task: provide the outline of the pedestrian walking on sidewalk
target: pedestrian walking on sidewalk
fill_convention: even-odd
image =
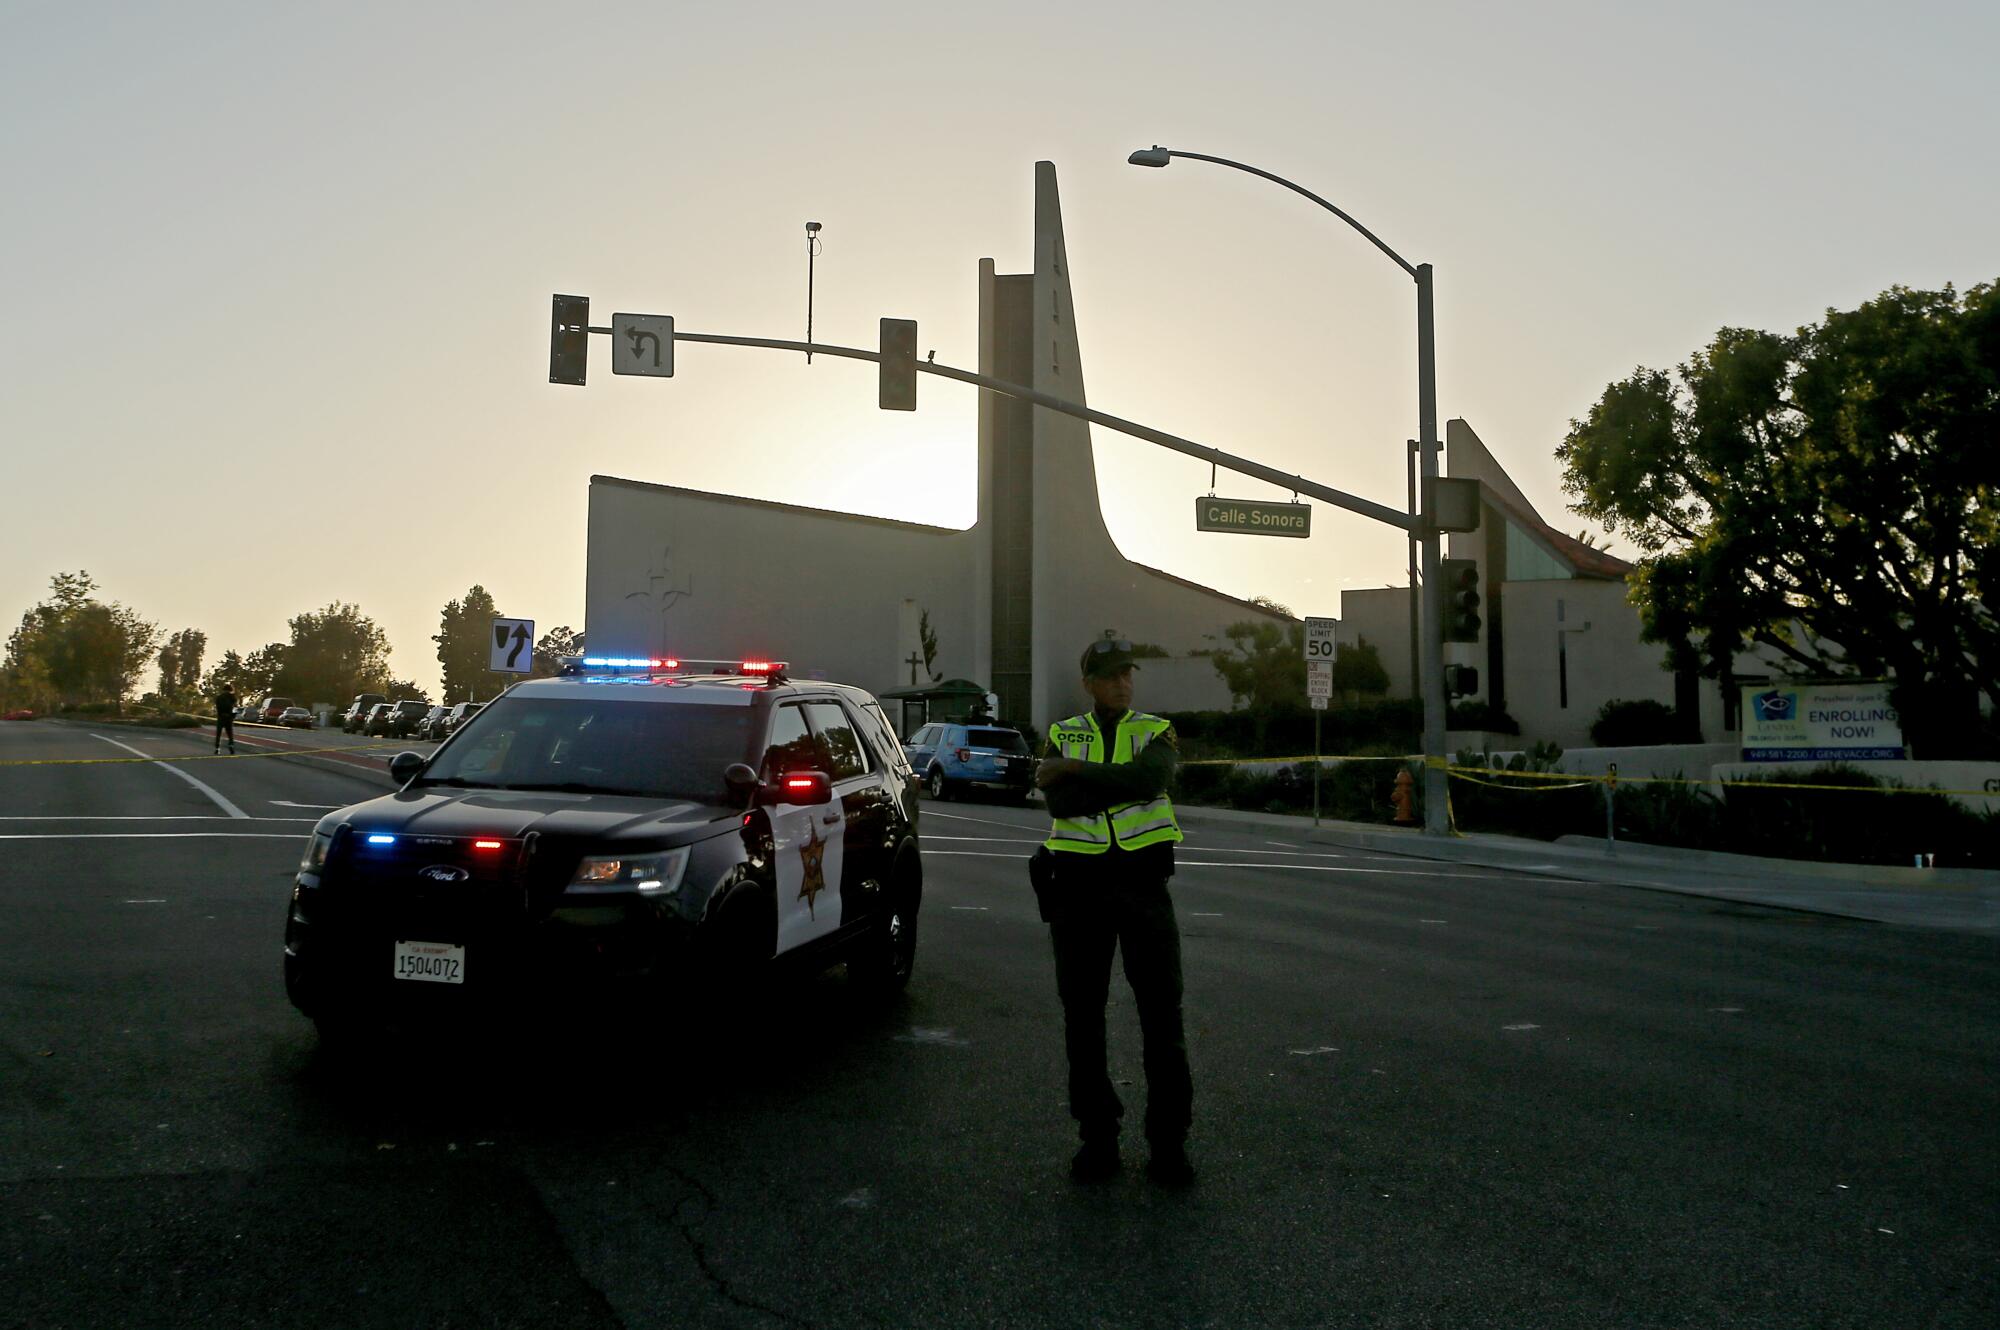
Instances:
[[[1070,1110],[1083,1141],[1070,1170],[1079,1182],[1105,1181],[1120,1169],[1118,1139],[1124,1108],[1108,1075],[1106,1013],[1113,952],[1119,950],[1140,1018],[1147,1092],[1148,1175],[1171,1186],[1194,1180],[1186,1145],[1191,1119],[1192,1087],[1184,1032],[1180,940],[1168,883],[1174,872],[1174,844],[1183,839],[1167,792],[1178,765],[1177,739],[1169,721],[1132,710],[1134,666],[1130,641],[1108,638],[1091,643],[1081,657],[1082,681],[1092,709],[1053,724],[1035,777],[1051,812],[1052,831],[1031,867],[1044,918],[1050,923],[1068,1063]]]

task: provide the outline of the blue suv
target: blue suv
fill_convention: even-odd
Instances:
[[[920,728],[905,745],[905,754],[930,798],[943,800],[959,793],[982,790],[1027,803],[1031,791],[1036,760],[1019,730],[992,724],[931,723]]]

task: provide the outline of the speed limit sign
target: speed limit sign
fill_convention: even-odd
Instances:
[[[1305,621],[1306,626],[1304,649],[1307,697],[1313,699],[1331,698],[1332,693],[1332,669],[1335,657],[1337,620],[1329,617],[1308,617]]]

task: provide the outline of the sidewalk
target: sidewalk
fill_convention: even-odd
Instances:
[[[1569,836],[1552,843],[1488,833],[1467,833],[1449,838],[1424,836],[1419,830],[1323,819],[1316,829],[1310,817],[1177,805],[1176,812],[1187,826],[1250,827],[1276,831],[1306,841],[1438,861],[1446,861],[1909,926],[2000,935],[2000,871],[1811,863],[1619,842],[1613,847],[1601,838]]]

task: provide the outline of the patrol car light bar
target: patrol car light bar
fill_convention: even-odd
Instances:
[[[670,657],[572,656],[563,658],[563,673],[572,674],[585,670],[627,670],[708,672],[763,677],[772,682],[782,679],[789,667],[789,662],[755,658],[731,660],[711,659],[701,660]]]

